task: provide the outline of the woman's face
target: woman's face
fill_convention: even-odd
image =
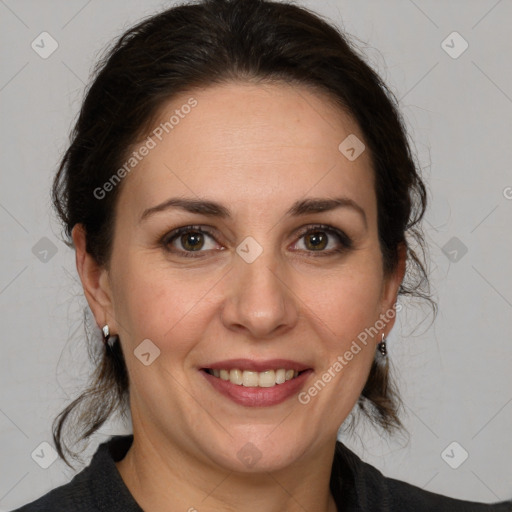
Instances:
[[[401,275],[384,276],[377,230],[377,207],[369,152],[346,142],[341,151],[338,146],[349,136],[364,139],[353,120],[315,92],[283,84],[259,85],[233,83],[208,88],[175,98],[162,111],[158,123],[174,117],[170,132],[148,144],[149,152],[124,179],[116,209],[115,231],[110,271],[101,270],[101,300],[90,302],[99,324],[108,322],[111,332],[120,336],[130,378],[130,400],[135,434],[142,432],[149,438],[162,440],[206,464],[241,471],[271,470],[285,467],[302,455],[334,441],[338,429],[355,404],[366,381],[381,333],[388,333],[394,321],[381,319],[393,308]],[[287,382],[285,370],[307,370]],[[366,330],[378,325],[373,338]],[[176,236],[175,229],[191,227]],[[214,376],[204,369],[218,370]]]

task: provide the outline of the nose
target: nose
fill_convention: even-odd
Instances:
[[[248,336],[257,339],[268,339],[277,335],[281,335],[294,327],[298,318],[298,304],[293,292],[291,284],[279,267],[272,253],[264,251],[254,262],[248,263],[238,256],[235,258],[234,267],[228,274],[227,294],[222,308],[221,319],[227,329],[243,332]]]

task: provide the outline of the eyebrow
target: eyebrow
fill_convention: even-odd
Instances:
[[[228,208],[217,202],[199,199],[179,198],[170,198],[162,203],[147,209],[143,212],[139,220],[139,223],[143,221],[156,213],[165,211],[169,209],[176,208],[192,213],[225,219],[230,219],[232,216]],[[367,228],[367,219],[365,211],[360,205],[350,198],[344,197],[336,198],[311,198],[300,200],[294,203],[284,215],[288,217],[295,217],[334,210],[340,208],[349,208],[359,213]]]

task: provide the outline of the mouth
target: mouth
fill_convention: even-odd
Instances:
[[[261,372],[249,370],[243,370],[240,368],[233,368],[229,369],[225,368],[202,368],[203,371],[216,378],[224,381],[228,381],[232,384],[239,386],[259,388],[269,388],[284,384],[288,381],[296,379],[302,374],[310,369],[299,370],[290,368],[285,368],[269,369]]]
[[[212,368],[201,368],[200,374],[202,374],[212,390],[229,399],[239,405],[247,407],[264,407],[275,406],[290,399],[302,390],[313,373],[311,368],[303,369],[278,367],[262,371],[248,370],[242,366],[227,368],[223,365],[222,367]]]
[[[274,406],[292,398],[306,385],[314,371],[311,366],[296,361],[285,359],[277,359],[257,360],[245,358],[239,358],[210,363],[198,368],[204,377],[206,382],[214,392],[218,393],[239,405],[247,407],[263,407]]]

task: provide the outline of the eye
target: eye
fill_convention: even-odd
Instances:
[[[319,253],[314,256],[328,256],[337,253],[342,253],[352,248],[352,240],[342,231],[331,226],[323,225],[314,225],[302,230],[299,234],[299,241],[294,244],[294,250],[299,250],[311,253]],[[185,226],[172,231],[161,238],[160,242],[166,251],[186,257],[200,257],[202,253],[210,250],[214,250],[219,247],[214,236],[203,226]],[[302,243],[303,247],[295,247]],[[220,250],[225,249],[220,246]]]
[[[303,248],[299,247],[299,250],[304,250],[308,252],[318,252],[318,255],[326,256],[335,253],[344,252],[352,247],[352,240],[343,232],[331,226],[323,225],[310,226],[299,234],[300,238],[296,245],[300,245],[302,240]]]
[[[170,252],[179,253],[184,256],[189,257],[196,257],[191,253],[196,252],[203,252],[206,250],[212,250],[216,248],[217,244],[213,235],[202,227],[198,226],[187,226],[177,229],[164,236],[160,243]]]

